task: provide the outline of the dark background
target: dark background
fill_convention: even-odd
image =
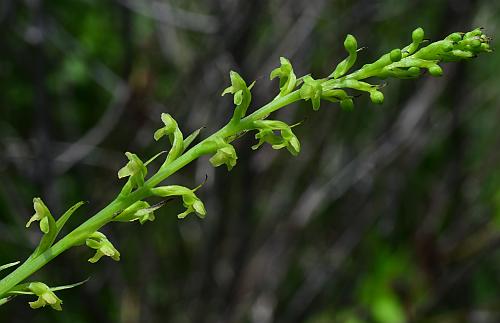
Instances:
[[[309,104],[299,103],[279,111],[276,118],[292,123],[304,120],[295,130],[304,147],[298,157],[266,147],[252,152],[253,134],[237,141],[238,165],[229,173],[222,167],[214,170],[203,157],[166,181],[194,188],[208,175],[208,182],[198,192],[209,212],[204,221],[192,215],[181,221],[174,216],[183,208],[178,200],[157,212],[157,221],[146,224],[113,224],[104,230],[123,256],[118,264],[107,258],[94,265],[86,261],[94,253],[87,248],[73,248],[49,264],[33,278],[55,286],[92,278],[80,288],[57,293],[64,301],[62,314],[47,308],[35,311],[27,307],[29,298],[19,297],[0,309],[0,322],[351,322],[500,322],[500,93],[500,57],[495,52],[464,63],[445,65],[445,77],[435,78],[425,75],[417,80],[388,80],[383,106],[374,106],[365,95],[357,98],[354,112],[343,111],[335,104],[323,103],[319,112],[313,112]],[[290,58],[298,75],[327,76],[345,55],[342,43],[347,32],[356,36],[360,46],[366,46],[355,66],[370,62],[391,49],[409,44],[413,28],[424,27],[428,39],[439,40],[452,31],[464,31],[481,26],[495,39],[500,33],[500,2],[459,0],[380,1],[360,0],[206,0],[76,0],[70,1],[0,0],[0,264],[27,258],[39,239],[38,230],[23,228],[32,213],[32,197],[41,196],[55,215],[81,199],[90,202],[74,215],[69,226],[76,226],[108,203],[121,187],[115,172],[126,163],[125,150],[134,152],[145,158],[167,148],[165,141],[155,143],[151,134],[161,126],[160,112],[173,114],[185,134],[205,125],[202,138],[223,126],[232,113],[232,99],[219,95],[228,84],[230,68],[240,72],[248,82],[255,80],[253,108],[263,105],[277,94],[278,83],[268,81],[269,72],[279,64],[279,55]]]

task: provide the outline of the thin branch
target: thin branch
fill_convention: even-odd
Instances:
[[[143,1],[137,0],[133,1],[129,0],[115,0],[120,4],[124,6],[138,14],[157,20],[159,22],[173,26],[182,29],[203,33],[212,34],[217,32],[219,28],[219,24],[217,20],[214,16],[190,11],[170,5],[168,2],[152,1],[150,6]]]

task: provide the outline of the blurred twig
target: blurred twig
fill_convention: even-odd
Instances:
[[[138,0],[116,0],[117,2],[135,12],[135,13],[143,15],[162,23],[171,25],[179,28],[198,32],[211,34],[217,32],[219,27],[219,23],[215,17],[207,14],[197,13],[173,6],[165,1],[151,1],[149,5],[146,1]]]

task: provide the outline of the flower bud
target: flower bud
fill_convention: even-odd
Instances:
[[[443,71],[442,68],[438,65],[434,65],[428,68],[429,72],[431,75],[436,77],[441,76],[443,75]]]
[[[451,53],[455,58],[462,59],[466,59],[474,57],[474,53],[471,53],[473,52],[457,49],[456,49],[451,52]]]
[[[441,48],[443,52],[447,52],[452,51],[454,47],[452,43],[450,42],[445,41],[445,43],[444,41]]]
[[[415,77],[419,75],[420,73],[420,68],[415,66],[411,67],[407,70],[409,76],[411,77]]]
[[[480,28],[477,28],[469,32],[465,33],[464,38],[464,39],[469,38],[470,38],[482,35],[482,32]]]
[[[335,69],[328,77],[336,79],[346,74],[356,61],[357,57],[357,42],[354,36],[348,34],[344,42],[344,46],[349,55],[347,58],[342,61],[337,65]],[[313,101],[313,107],[315,105]],[[319,108],[319,105],[316,106]]]
[[[446,37],[447,40],[450,40],[454,42],[460,42],[458,41],[462,40],[462,35],[460,33],[456,32],[454,33],[453,33]]]
[[[390,58],[392,62],[397,62],[401,60],[402,56],[401,50],[399,49],[395,49],[390,52]]]
[[[354,103],[352,99],[350,98],[346,98],[340,102],[340,105],[342,109],[348,111],[352,111],[354,108]]]
[[[344,44],[345,49],[350,53],[356,51],[357,49],[357,43],[356,39],[353,35],[349,34],[348,34],[345,39]]]
[[[480,50],[485,52],[489,52],[491,51],[490,47],[488,43],[481,43]]]
[[[412,39],[413,43],[418,43],[418,44],[422,42],[424,38],[425,34],[423,29],[420,27],[416,29],[412,32]]]
[[[470,43],[470,46],[474,49],[478,49],[481,45],[481,41],[477,39],[473,39]]]
[[[377,90],[374,90],[370,92],[370,98],[373,103],[378,104],[382,104],[384,100],[384,96],[383,93]]]

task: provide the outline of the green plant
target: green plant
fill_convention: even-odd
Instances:
[[[237,164],[237,154],[231,142],[250,131],[256,131],[255,138],[259,141],[251,148],[256,149],[265,143],[271,144],[274,149],[286,148],[293,156],[300,152],[300,142],[292,130],[295,125],[290,125],[278,120],[268,120],[269,115],[275,111],[300,100],[310,101],[314,110],[318,110],[322,100],[339,103],[344,110],[351,110],[354,106],[353,97],[348,91],[354,90],[368,93],[372,103],[381,104],[385,98],[379,86],[363,81],[371,77],[386,78],[415,78],[421,75],[422,70],[426,70],[433,76],[440,76],[443,72],[438,63],[472,58],[481,53],[490,51],[488,38],[478,29],[465,33],[454,33],[442,40],[424,45],[424,31],[420,28],[413,31],[411,44],[401,49],[393,49],[374,62],[347,74],[355,62],[359,51],[356,40],[351,34],[346,37],[344,44],[348,57],[338,64],[327,78],[315,79],[310,75],[297,78],[291,64],[287,59],[281,57],[281,66],[271,72],[270,79],[279,78],[280,92],[272,101],[247,116],[247,111],[251,102],[251,90],[255,83],[248,85],[238,73],[230,72],[231,85],[221,95],[232,94],[235,107],[232,117],[225,126],[189,149],[199,134],[199,130],[185,138],[176,121],[168,114],[162,114],[163,127],[154,133],[154,139],[159,140],[166,136],[170,142],[171,147],[162,165],[151,177],[147,178],[149,163],[162,155],[161,152],[144,163],[136,154],[127,152],[128,163],[118,171],[118,178],[127,180],[117,197],[103,209],[57,241],[59,233],[72,214],[85,203],[79,202],[56,220],[40,198],[33,199],[35,212],[26,226],[38,221],[43,235],[37,248],[27,260],[0,281],[0,306],[18,295],[35,295],[39,298],[29,304],[33,309],[48,305],[57,310],[61,310],[61,301],[53,291],[75,287],[81,283],[50,288],[42,282],[23,282],[29,277],[64,251],[75,246],[85,245],[95,250],[95,255],[87,261],[94,263],[105,255],[119,261],[120,253],[100,229],[111,222],[130,222],[137,221],[142,224],[155,219],[154,211],[166,204],[166,200],[152,206],[145,200],[152,197],[169,198],[180,197],[186,210],[177,216],[183,218],[192,212],[203,218],[206,213],[204,205],[195,193],[202,185],[192,189],[178,185],[158,186],[166,179],[189,163],[204,155],[212,155],[210,161],[214,167],[225,165],[229,171]],[[19,261],[0,266],[0,271],[17,266]]]

